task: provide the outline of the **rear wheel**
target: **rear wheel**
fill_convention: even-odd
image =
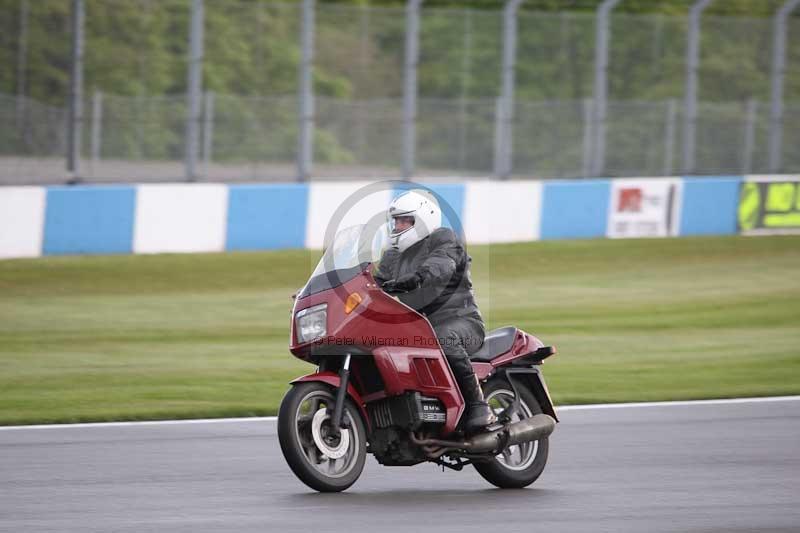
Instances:
[[[496,456],[490,461],[474,463],[474,467],[483,478],[494,485],[501,488],[523,488],[533,483],[540,476],[546,465],[549,447],[549,443],[547,437],[539,440],[512,446]],[[513,403],[514,390],[506,380],[500,378],[496,378],[489,381],[484,388],[484,396],[497,416]],[[512,423],[542,413],[542,409],[533,394],[526,388],[517,386],[520,396],[519,409],[511,415]]]
[[[346,400],[343,412],[343,427],[338,435],[333,431],[330,413],[335,402],[334,390],[328,385],[318,382],[307,382],[293,386],[286,394],[281,404],[278,419],[278,436],[283,455],[295,475],[309,487],[322,492],[336,492],[345,490],[357,480],[363,470],[366,454],[366,443],[364,423],[354,404],[350,399]]]

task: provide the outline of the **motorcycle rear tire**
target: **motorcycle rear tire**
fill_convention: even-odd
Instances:
[[[500,488],[523,488],[535,482],[544,470],[547,461],[549,449],[549,440],[545,438],[536,441],[535,455],[528,465],[520,469],[513,469],[506,466],[497,456],[489,461],[477,462],[473,465],[479,474],[490,483]],[[505,391],[513,395],[513,389],[504,378],[495,378],[489,380],[484,386],[484,396],[488,399],[495,393]],[[532,392],[519,383],[517,387],[521,395],[520,402],[528,407],[531,416],[542,413],[541,407]]]

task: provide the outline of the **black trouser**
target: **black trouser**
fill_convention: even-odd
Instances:
[[[484,323],[479,319],[468,316],[455,316],[432,324],[437,337],[446,357],[463,396],[467,402],[479,401],[481,397],[476,397],[478,390],[472,385],[476,383],[472,366],[469,359],[469,355],[475,353],[482,345],[485,335]]]

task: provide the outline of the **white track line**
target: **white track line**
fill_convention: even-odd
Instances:
[[[257,422],[259,421],[272,422],[277,420],[277,416],[270,416],[268,417],[215,418],[209,419],[189,419],[167,420],[143,421],[111,422],[77,423],[71,424],[67,423],[63,424],[27,425],[11,426],[0,426],[0,431],[13,430],[38,429],[55,429],[60,428],[64,429],[77,428],[108,427],[147,426],[172,425],[180,425],[222,423]]]
[[[568,405],[561,407],[556,407],[557,411],[581,410],[602,409],[629,408],[656,407],[683,406],[716,405],[773,402],[800,401],[800,396],[778,396],[774,397],[737,398],[727,399],[694,400],[678,401],[643,402],[627,403],[594,404],[578,405]]]
[[[0,431],[39,429],[68,429],[77,428],[143,426],[176,425],[254,422],[274,422],[278,419],[275,415],[266,417],[253,417],[167,420],[147,421],[112,422],[62,424],[0,426]],[[599,409],[611,409],[682,406],[716,405],[753,403],[800,401],[800,396],[779,396],[775,397],[740,398],[726,399],[649,402],[572,405],[556,407],[557,412]]]

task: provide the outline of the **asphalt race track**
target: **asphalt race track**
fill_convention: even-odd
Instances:
[[[406,468],[383,468],[370,457],[361,479],[344,494],[315,494],[296,480],[282,459],[273,420],[16,429],[0,429],[0,530],[12,532],[43,531],[193,532],[202,531],[298,531],[309,532],[400,531],[485,532],[516,531],[695,531],[699,532],[800,531],[800,397],[772,401],[688,404],[560,410],[561,421],[551,439],[550,463],[542,476],[530,489],[507,491],[492,488],[471,469],[443,472],[432,464]]]

